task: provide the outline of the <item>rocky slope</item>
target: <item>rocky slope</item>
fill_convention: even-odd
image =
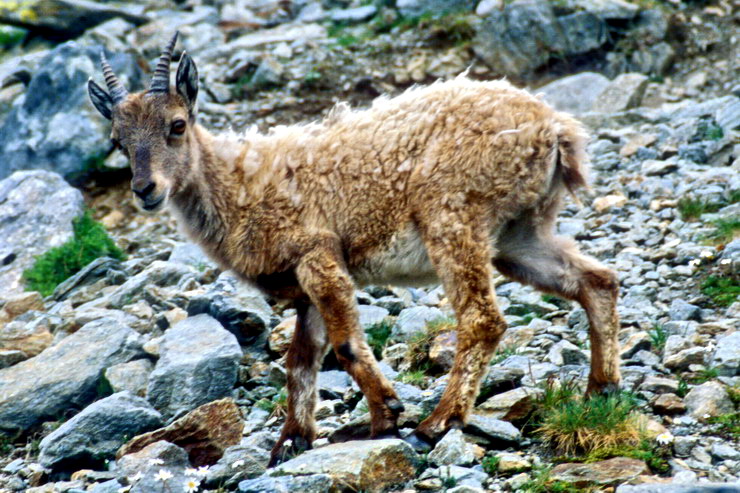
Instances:
[[[169,215],[145,216],[134,209],[127,190],[125,160],[108,146],[105,123],[92,109],[83,90],[87,76],[98,77],[97,58],[101,44],[129,88],[140,87],[157,52],[176,28],[202,73],[201,119],[213,129],[266,127],[319,117],[338,99],[364,105],[377,95],[469,70],[473,78],[507,76],[537,89],[555,106],[576,113],[591,129],[592,195],[563,211],[557,228],[619,273],[623,387],[635,393],[641,408],[667,444],[669,467],[660,474],[640,460],[617,457],[591,465],[559,464],[550,477],[583,487],[627,491],[712,491],[710,484],[740,482],[737,399],[740,382],[740,303],[737,298],[740,242],[737,238],[740,194],[740,89],[737,77],[738,11],[727,2],[692,3],[567,0],[562,2],[398,0],[395,4],[341,1],[261,2],[236,1],[171,3],[164,0],[134,6],[64,2],[68,9],[48,20],[43,9],[26,17],[0,5],[0,22],[23,25],[31,39],[0,54],[0,225],[0,479],[0,491],[189,491],[263,491],[392,490],[509,491],[531,488],[541,469],[556,459],[522,422],[549,379],[583,379],[588,371],[588,333],[582,308],[497,278],[497,297],[510,325],[468,428],[450,433],[429,454],[419,454],[401,440],[331,442],[366,425],[366,407],[357,388],[329,356],[320,375],[319,434],[315,449],[266,472],[267,454],[278,435],[284,410],[284,356],[294,323],[292,307],[267,298],[217,267],[178,233]],[[375,334],[381,326],[390,331],[380,364],[408,408],[401,420],[406,434],[439,400],[455,342],[454,333],[441,331],[424,351],[434,364],[426,374],[411,374],[408,360],[415,334],[452,311],[438,286],[419,289],[374,286],[357,292],[362,325]],[[70,219],[83,212],[83,196],[59,177],[59,173],[82,188],[85,201],[128,255],[127,260],[99,259],[58,287],[50,297],[24,292],[20,276],[38,254],[71,238]],[[441,6],[459,8],[454,14],[425,15]]]

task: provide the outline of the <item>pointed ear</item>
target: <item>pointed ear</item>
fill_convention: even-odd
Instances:
[[[191,115],[194,115],[198,90],[198,74],[196,66],[191,57],[185,52],[183,52],[178,68],[176,76],[176,89],[179,95],[183,97],[187,104]]]
[[[88,79],[88,92],[91,101],[95,107],[106,119],[111,120],[112,118],[112,113],[113,101],[110,95],[91,79]]]

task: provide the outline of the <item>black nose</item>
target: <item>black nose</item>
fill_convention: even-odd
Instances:
[[[133,191],[140,199],[145,200],[151,193],[155,187],[155,182],[148,182],[144,184],[136,184],[131,187]]]

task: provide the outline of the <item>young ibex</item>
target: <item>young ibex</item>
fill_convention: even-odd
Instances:
[[[90,80],[88,93],[99,112],[112,121],[111,141],[129,157],[133,172],[132,189],[147,211],[168,205],[187,231],[221,266],[262,287],[268,294],[295,300],[299,317],[287,358],[289,409],[283,432],[272,454],[272,463],[309,446],[315,438],[316,375],[329,344],[366,397],[371,415],[371,437],[397,434],[397,419],[403,408],[391,383],[382,375],[359,325],[354,283],[427,283],[436,277],[441,281],[458,319],[457,353],[447,387],[435,411],[419,425],[411,439],[434,443],[450,428],[464,425],[492,355],[506,327],[492,288],[493,267],[510,278],[581,303],[589,317],[592,358],[587,393],[612,389],[620,383],[617,310],[618,280],[613,272],[578,251],[571,241],[553,236],[553,226],[564,194],[585,184],[585,133],[578,121],[503,81],[477,82],[464,77],[408,90],[397,98],[378,98],[368,110],[353,112],[340,104],[322,123],[274,128],[270,133],[214,136],[196,122],[197,70],[191,58],[183,52],[172,89],[168,70],[177,34],[162,53],[148,91],[129,95],[102,56],[102,67],[109,93]]]

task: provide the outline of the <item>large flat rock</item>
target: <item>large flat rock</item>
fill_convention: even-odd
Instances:
[[[0,371],[0,430],[11,432],[25,432],[47,419],[56,419],[69,410],[83,408],[98,397],[98,385],[104,370],[110,366],[132,360],[143,355],[141,338],[133,329],[111,318],[104,318],[87,324],[71,335],[32,358]]]
[[[218,321],[207,315],[200,315],[185,319],[166,331],[160,349],[161,356],[149,378],[147,398],[167,419],[177,418],[203,404],[230,396],[236,380],[238,365],[242,355],[241,349],[234,335],[226,330]]]
[[[410,445],[399,438],[376,440],[354,441],[332,445],[309,451],[275,468],[274,473],[301,476],[319,474],[330,475],[336,488],[343,487],[355,490],[382,491],[393,485],[397,485],[413,478],[415,474],[418,457]]]

